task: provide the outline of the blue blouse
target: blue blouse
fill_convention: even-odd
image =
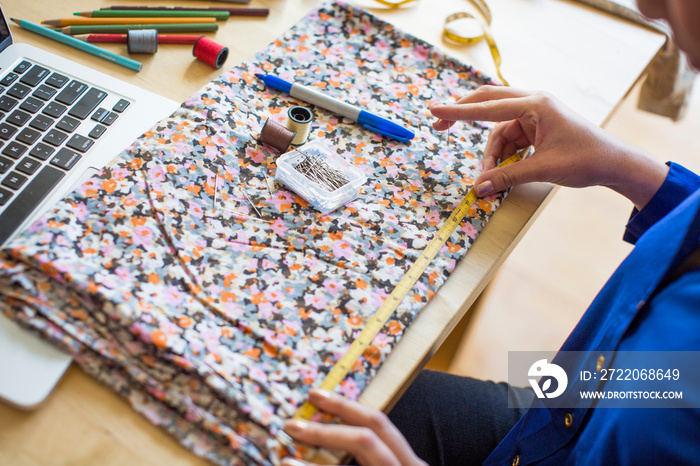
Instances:
[[[676,164],[670,163],[670,170],[664,183],[649,203],[640,211],[634,210],[623,239],[636,245],[634,249],[618,268],[593,302],[559,351],[590,351],[591,357],[576,363],[572,370],[576,372],[611,366],[611,351],[700,351],[700,269],[695,269],[669,280],[678,267],[689,255],[700,247],[700,177]],[[536,398],[532,406],[484,462],[489,465],[562,464],[698,464],[700,460],[700,408],[593,408],[593,402],[574,408],[545,408]],[[686,377],[681,376],[675,389],[697,394],[700,387]]]

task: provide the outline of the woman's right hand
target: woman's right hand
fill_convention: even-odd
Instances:
[[[490,132],[483,159],[483,173],[475,182],[477,194],[481,196],[504,190],[519,184],[536,181],[543,181],[571,187],[607,186],[628,198],[640,209],[648,202],[664,181],[668,168],[641,149],[620,140],[585,120],[547,93],[525,91],[506,87],[484,86],[463,97],[455,104],[435,106],[430,110],[439,120],[433,124],[435,130],[446,130],[457,120],[501,122]],[[500,168],[496,167],[498,163],[530,145],[534,146],[534,154],[523,161]]]

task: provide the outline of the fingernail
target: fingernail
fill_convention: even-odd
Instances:
[[[294,419],[286,422],[284,429],[287,433],[293,436],[296,434],[302,433],[308,426],[308,422],[306,421]]]
[[[281,444],[285,446],[289,446],[293,445],[293,440],[287,433],[282,430],[279,430],[275,435],[277,439]]]
[[[308,464],[304,462],[293,458],[283,458],[281,461],[281,466],[305,466]]]
[[[330,391],[329,391],[325,389],[318,388],[310,390],[310,394],[318,398],[327,399],[325,400],[330,399],[332,395]]]
[[[491,181],[486,181],[477,186],[476,191],[477,195],[481,197],[482,197],[489,194],[493,191],[493,186]]]

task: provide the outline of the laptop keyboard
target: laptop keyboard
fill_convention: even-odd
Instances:
[[[99,89],[27,60],[24,60],[0,79],[0,245],[6,240],[83,157],[88,156],[93,145],[114,123],[129,106],[129,101]]]

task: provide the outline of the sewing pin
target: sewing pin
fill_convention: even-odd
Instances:
[[[268,177],[267,177],[265,172],[263,170],[263,174],[265,178],[267,188],[270,195],[271,198],[272,196],[272,190],[271,190],[269,181]]]
[[[240,188],[243,194],[248,201],[261,219],[262,219],[262,216],[260,212],[253,203],[247,194],[247,193],[242,185]]]
[[[215,185],[215,189],[213,205],[213,212],[216,212],[216,205],[218,190],[218,181],[219,177],[218,176],[218,171],[216,174]]]

